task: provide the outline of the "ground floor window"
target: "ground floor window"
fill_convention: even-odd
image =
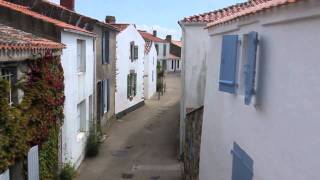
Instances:
[[[172,62],[172,68],[170,69],[174,69],[174,60],[170,61]]]
[[[84,100],[78,104],[77,107],[77,121],[79,125],[78,126],[78,131],[81,132],[85,132],[86,130],[86,101]]]
[[[127,98],[131,100],[133,99],[134,96],[135,98],[137,91],[137,74],[135,73],[130,73],[129,75],[128,73],[127,80]]]
[[[9,98],[9,102],[8,102],[11,106],[13,103],[17,104],[18,102],[18,95],[16,91],[13,91],[13,84],[14,86],[17,82],[17,68],[15,67],[9,67],[1,68],[0,66],[0,80],[5,80],[9,82],[9,92],[8,96]]]
[[[179,68],[180,64],[180,61],[178,59],[177,63],[177,67],[179,70],[180,66]]]

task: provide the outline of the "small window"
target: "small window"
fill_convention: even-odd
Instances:
[[[102,83],[102,87],[101,91],[102,89],[101,95],[102,93],[101,99],[103,112],[105,113],[109,111],[109,106],[110,108],[109,103],[110,93],[110,89],[109,80],[107,79],[108,80],[103,80]]]
[[[84,40],[77,40],[77,68],[78,72],[85,72],[86,70],[86,45]]]
[[[172,68],[170,69],[174,69],[174,60],[171,60]]]
[[[81,132],[86,132],[86,103],[84,99],[82,102],[77,105],[77,117],[79,125],[79,127],[78,131]]]
[[[109,35],[110,36],[108,31],[107,31],[103,33],[102,36],[102,64],[108,64],[109,62],[109,49],[110,43],[110,39]]]
[[[157,55],[159,55],[159,45],[157,44],[155,44],[156,52],[157,50]]]
[[[134,59],[137,60],[139,56],[138,57],[139,51],[137,44],[135,47],[134,45]]]
[[[232,180],[252,180],[253,176],[253,163],[254,163],[250,156],[236,143],[234,143],[233,150],[231,151],[233,156],[232,169]]]
[[[135,43],[132,41],[130,44],[130,58],[132,62],[134,59],[134,53],[135,47]]]
[[[166,56],[167,54],[167,45],[165,43],[163,46],[163,56]]]
[[[179,70],[180,66],[179,68],[180,64],[180,60],[177,60],[177,67]]]
[[[8,81],[9,85],[8,103],[11,105],[14,104],[18,104],[18,95],[17,91],[13,91],[13,86],[16,85],[17,81],[17,68],[13,67],[8,67],[4,68],[0,68],[0,80],[4,80]]]
[[[130,73],[129,75],[128,73],[127,80],[127,98],[131,100],[133,99],[134,96],[135,98],[137,91],[137,74],[135,73]]]

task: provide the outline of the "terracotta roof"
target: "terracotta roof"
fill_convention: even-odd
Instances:
[[[43,50],[52,49],[50,50],[57,49],[61,49],[65,47],[63,44],[57,43],[47,39],[41,38],[29,33],[1,24],[0,25],[0,49],[19,50]]]
[[[303,0],[249,0],[249,1],[242,3],[240,3],[221,9],[210,12],[192,16],[184,18],[182,21],[179,22],[190,24],[195,23],[206,23],[209,25],[207,26],[212,26],[224,23],[235,19],[244,16],[251,14],[254,14],[261,11],[286,4],[295,3]]]
[[[145,46],[145,54],[149,54],[150,51],[152,47],[153,42],[151,41],[146,41]]]
[[[123,31],[129,26],[131,25],[129,24],[125,24],[116,23],[112,24],[108,24],[113,26],[116,27],[119,31]]]
[[[48,22],[53,24],[61,28],[66,29],[73,30],[86,33],[89,34],[93,35],[95,34],[91,32],[81,28],[74,26],[58,20],[45,16],[33,11],[28,7],[20,5],[19,5],[2,0],[0,0],[0,7],[8,8],[8,9],[19,12],[26,15],[31,16],[34,18]]]
[[[168,43],[166,40],[156,37],[149,33],[148,32],[139,30],[140,33],[143,38],[147,41],[149,41],[161,43]]]
[[[171,43],[177,46],[182,47],[182,43],[183,42],[179,41],[172,40]]]
[[[65,7],[55,3],[53,3],[47,0],[42,0],[41,3],[44,3],[50,6],[70,12],[70,13],[79,15],[79,16],[87,18],[91,20],[92,21],[93,21],[102,26],[104,26],[108,28],[112,29],[116,31],[121,31],[118,28],[110,24],[105,23],[93,18],[80,14]]]

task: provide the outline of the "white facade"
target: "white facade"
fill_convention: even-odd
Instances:
[[[155,46],[158,48],[156,48],[158,53],[157,52],[158,56],[157,54],[157,59],[161,67],[164,68],[165,71],[167,67],[166,63],[166,61],[169,57],[170,53],[170,43],[168,42],[169,43],[159,42],[155,42]]]
[[[86,141],[89,129],[89,121],[91,120],[93,111],[92,106],[92,99],[94,80],[94,52],[93,48],[94,41],[93,37],[69,32],[61,32],[61,43],[66,44],[66,49],[63,49],[63,55],[61,56],[62,64],[64,71],[65,97],[64,113],[65,117],[63,126],[62,127],[62,162],[65,163],[71,162],[77,167],[79,166],[84,157]],[[79,55],[78,46],[79,41],[83,42],[83,47],[81,48],[82,56],[85,57],[84,62],[85,69],[83,72],[79,72],[78,68],[77,57]],[[82,116],[85,120],[79,123],[79,118],[81,119]],[[83,106],[79,107],[82,101]]]
[[[144,50],[145,42],[138,31],[133,25],[129,25],[126,29],[120,32],[117,36],[117,48],[116,52],[117,56],[116,65],[116,82],[115,105],[115,113],[117,114],[124,111],[133,106],[144,101],[143,81],[144,71]],[[132,72],[137,73],[136,92],[136,96],[131,100],[127,98],[127,76]],[[130,58],[130,43],[132,42],[138,46],[138,58],[132,61]]]
[[[320,163],[317,155],[320,150],[319,132],[320,102],[320,79],[319,46],[320,38],[319,34],[320,24],[320,0],[310,0],[282,7],[275,8],[271,10],[246,17],[234,22],[209,29],[210,39],[210,51],[208,65],[202,140],[200,166],[200,180],[231,180],[233,156],[231,152],[234,141],[253,159],[253,180],[303,180],[320,179],[319,169]],[[237,81],[239,89],[236,90],[236,95],[218,91],[219,87],[222,35],[227,34],[239,35],[241,40],[243,35],[255,30],[259,34],[258,57],[258,64],[256,82],[256,96],[253,103],[249,106],[245,105],[241,90],[243,73],[239,70]],[[239,44],[240,57],[239,55],[237,68],[241,68],[243,60],[241,56],[243,49]]]
[[[153,42],[150,50],[146,55],[145,53],[144,62],[144,95],[145,99],[149,99],[156,93],[157,75],[157,53]]]
[[[167,60],[166,59],[166,63],[167,67],[166,68],[167,72],[177,72],[181,71],[181,61],[178,57],[178,59],[174,58],[176,59],[171,59],[171,58]]]
[[[204,105],[205,86],[206,82],[206,77],[208,54],[208,44],[209,40],[208,32],[205,28],[207,24],[191,24],[189,25],[181,24],[183,36],[183,44],[181,53],[182,63],[181,79],[182,83],[182,94],[180,116],[180,154],[182,154],[183,144],[184,140],[185,124],[186,113],[192,109],[196,109]]]

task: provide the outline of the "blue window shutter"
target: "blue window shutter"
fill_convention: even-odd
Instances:
[[[252,180],[253,176],[253,161],[245,151],[241,149],[239,145],[235,143],[232,151],[233,156],[232,173],[232,180]]]
[[[248,36],[248,41],[247,58],[247,63],[245,69],[245,104],[248,105],[251,103],[252,96],[254,95],[255,91],[255,86],[256,66],[256,59],[257,53],[258,37],[258,33],[256,32],[250,32]]]
[[[220,69],[220,73],[219,90],[225,92],[231,93],[233,94],[235,93],[236,85],[236,67],[237,63],[238,45],[238,35],[225,35],[224,37],[223,35],[221,62]]]

